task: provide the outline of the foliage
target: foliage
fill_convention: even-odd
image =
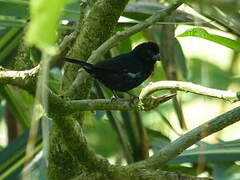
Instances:
[[[174,57],[173,66],[176,75],[174,80],[189,81],[220,89],[227,89],[233,86],[238,90],[239,84],[238,71],[234,71],[238,65],[238,54],[240,49],[239,36],[240,29],[239,12],[240,4],[233,1],[226,2],[222,0],[204,1],[187,0],[185,3],[205,18],[201,18],[195,13],[190,14],[180,10],[173,13],[174,20],[165,19],[142,31],[135,34],[120,42],[104,56],[106,58],[127,52],[140,42],[145,41],[155,41],[164,46],[166,41],[162,38],[163,28],[167,25],[179,28],[183,28],[191,23],[191,29],[175,36],[170,40],[173,46],[166,45]],[[84,133],[88,142],[97,154],[113,160],[116,164],[131,163],[147,158],[150,151],[155,153],[168,144],[175,138],[182,135],[186,130],[181,125],[181,117],[176,111],[182,110],[185,115],[185,106],[191,106],[188,111],[193,111],[195,105],[201,102],[200,98],[194,95],[184,95],[180,93],[177,100],[179,108],[168,102],[149,112],[119,111],[102,111],[88,112],[84,114]],[[12,69],[21,69],[26,66],[26,61],[30,61],[28,69],[39,63],[41,54],[55,55],[61,40],[78,26],[78,20],[82,13],[88,14],[95,0],[86,5],[84,1],[77,0],[68,2],[64,0],[60,1],[40,1],[38,5],[36,1],[18,0],[14,1],[0,0],[0,65]],[[1,84],[0,88],[1,104],[0,108],[1,122],[7,125],[0,128],[15,133],[14,140],[7,145],[1,144],[0,159],[0,179],[17,179],[22,175],[24,165],[27,161],[24,154],[27,143],[34,100],[33,96],[21,89],[10,85]],[[204,173],[219,179],[239,179],[239,139],[231,141],[223,141],[213,144],[201,142],[195,148],[185,151],[180,155],[161,168],[165,170],[196,175]],[[182,46],[182,41],[190,42],[189,38],[193,36],[214,42],[230,49],[232,58],[224,59],[230,63],[229,67],[219,65],[218,63],[202,57],[192,57],[185,52],[186,48]],[[28,176],[38,180],[46,176],[46,153],[48,152],[49,134],[52,124],[52,120],[47,118],[44,122],[39,123],[41,127],[37,136],[34,151],[35,155],[28,164],[27,168],[30,169]],[[112,35],[138,23],[143,21],[157,11],[165,7],[159,3],[141,2],[130,2],[124,11]],[[61,61],[50,66],[48,83],[51,90],[57,94],[62,95],[63,67]],[[132,92],[138,94],[148,83],[167,79],[171,74],[163,64],[158,64],[154,73],[149,79]],[[113,93],[95,82],[90,92],[90,98],[111,98]],[[226,111],[224,104],[216,100],[208,99],[206,106],[212,106],[211,102],[222,112]],[[36,47],[26,47],[22,49],[25,39],[23,35],[27,33],[27,41]],[[187,127],[192,127],[189,121],[189,117],[185,118]],[[18,64],[14,63],[23,57],[27,59]],[[191,114],[190,119],[194,121],[196,114]],[[29,59],[21,51],[29,53]],[[188,163],[191,167],[186,167],[184,163]],[[162,94],[166,92],[159,92],[155,95]],[[65,25],[63,20],[68,20]],[[221,32],[220,36],[215,32]],[[191,49],[191,43],[187,48]],[[7,133],[1,130],[1,134]],[[230,34],[231,38],[225,36]],[[30,25],[28,19],[31,18]],[[201,117],[205,120],[206,116]]]

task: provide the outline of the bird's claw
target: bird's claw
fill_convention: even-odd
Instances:
[[[131,98],[130,101],[130,106],[134,106],[139,100],[139,97],[137,96],[135,96]]]

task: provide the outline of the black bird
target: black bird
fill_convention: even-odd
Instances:
[[[68,58],[64,58],[65,61],[81,65],[84,69],[96,79],[113,91],[126,92],[138,86],[150,76],[154,68],[154,64],[160,58],[159,53],[159,48],[157,44],[153,42],[144,42],[134,48],[131,52],[124,54],[99,62],[95,64],[86,63],[86,62]]]

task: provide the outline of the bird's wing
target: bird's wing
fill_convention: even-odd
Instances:
[[[142,68],[140,63],[139,60],[130,53],[126,53],[128,54],[123,54],[119,56],[114,57],[104,61],[102,61],[94,65],[95,68],[101,69],[109,72],[118,73],[136,73],[140,72]]]

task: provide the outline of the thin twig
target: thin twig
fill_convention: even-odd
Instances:
[[[96,50],[92,53],[88,60],[89,63],[94,63],[99,60],[100,55],[101,55],[105,54],[108,50],[115,46],[125,39],[134,34],[154,24],[162,18],[166,17],[167,16],[173,11],[176,9],[183,3],[182,0],[181,0],[176,1],[176,2],[161,10],[156,11],[155,13],[143,22],[141,22],[124,31],[119,32],[117,33],[105,42]]]
[[[40,69],[40,65],[37,66],[29,70],[18,71],[6,69],[7,68],[0,67],[0,83],[3,84],[9,84],[17,86],[24,89],[30,88],[31,90],[31,92],[35,85],[36,86],[35,82],[38,72],[39,74]]]

